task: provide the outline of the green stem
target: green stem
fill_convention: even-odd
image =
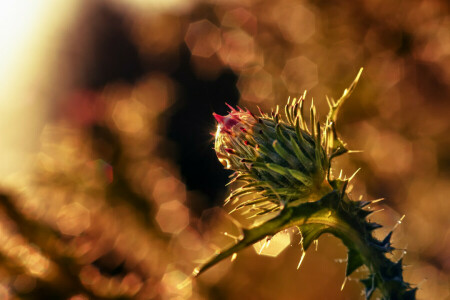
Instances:
[[[237,243],[222,251],[218,253],[207,261],[199,267],[195,268],[192,275],[197,276],[224,259],[241,250],[259,241],[268,236],[275,235],[281,229],[278,229],[288,223],[292,213],[292,209],[289,208],[282,211],[274,218],[264,223],[260,226],[254,227],[250,229],[242,229],[242,235]]]
[[[310,244],[314,240],[324,233],[330,233],[341,239],[349,250],[349,256],[346,276],[362,265],[367,265],[371,276],[362,282],[366,285],[366,297],[370,298],[373,291],[378,288],[385,299],[414,299],[415,290],[411,289],[409,285],[403,281],[401,273],[401,262],[395,263],[385,257],[385,253],[390,249],[390,245],[374,239],[370,230],[365,227],[368,223],[352,211],[356,202],[350,202],[347,197],[345,202],[336,191],[325,196],[319,201],[305,203],[295,207],[286,207],[274,218],[258,226],[248,229],[243,229],[241,238],[237,243],[217,254],[201,266],[194,270],[193,275],[197,276],[212,266],[242,249],[278,232],[293,227],[298,227],[302,233],[305,250]],[[384,243],[387,248],[383,248]]]

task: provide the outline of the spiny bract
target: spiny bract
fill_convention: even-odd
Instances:
[[[330,186],[326,180],[330,167],[331,158],[347,151],[344,146],[336,137],[334,127],[334,118],[338,105],[332,99],[330,103],[330,112],[323,129],[317,119],[315,106],[311,102],[310,113],[310,124],[308,128],[303,115],[303,109],[306,93],[299,98],[289,101],[285,107],[285,120],[281,116],[278,106],[271,114],[265,114],[260,109],[260,116],[256,116],[248,110],[236,109],[230,106],[231,112],[226,116],[214,115],[218,123],[215,138],[215,150],[219,160],[226,168],[236,171],[232,176],[231,182],[237,181],[246,182],[243,186],[232,192],[226,202],[231,201],[236,202],[243,196],[250,194],[258,194],[258,198],[238,204],[237,210],[251,205],[256,214],[262,214],[279,210],[286,205],[295,205],[299,203],[318,199],[310,199],[321,190],[328,190]]]

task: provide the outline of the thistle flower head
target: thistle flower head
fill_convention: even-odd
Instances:
[[[256,116],[247,110],[231,108],[230,112],[227,116],[214,115],[218,123],[215,138],[215,150],[220,162],[227,168],[236,171],[233,175],[232,182],[236,180],[246,182],[242,187],[232,192],[228,200],[236,200],[247,194],[258,194],[258,199],[240,203],[239,208],[252,205],[257,201],[258,205],[257,214],[261,214],[277,210],[286,205],[291,205],[299,201],[303,202],[308,201],[312,192],[321,189],[328,171],[330,157],[326,154],[331,151],[327,146],[327,140],[330,136],[322,136],[322,129],[316,118],[315,108],[312,103],[310,116],[311,126],[307,126],[303,116],[304,96],[287,103],[285,110],[285,118],[280,117],[279,108],[269,114],[260,111],[260,115]]]
[[[309,111],[309,125],[307,125],[304,110],[306,92],[297,99],[289,100],[284,108],[284,118],[280,112],[279,106],[269,114],[264,113],[260,108],[260,115],[256,116],[248,110],[236,109],[228,105],[230,109],[229,115],[223,116],[213,114],[218,123],[215,138],[215,150],[220,162],[228,169],[234,170],[231,181],[241,181],[245,184],[232,192],[226,201],[238,202],[242,196],[253,194],[253,199],[241,202],[235,209],[239,209],[250,206],[256,215],[279,210],[286,206],[293,206],[306,202],[314,201],[322,195],[324,191],[329,191],[331,185],[334,189],[345,182],[339,179],[330,179],[330,165],[333,158],[347,152],[346,148],[336,134],[335,123],[339,108],[352,92],[358,80],[362,70],[361,70],[352,84],[337,101],[327,98],[330,109],[324,124],[320,123],[316,114],[316,109],[312,100]]]

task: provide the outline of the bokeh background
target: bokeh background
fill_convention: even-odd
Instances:
[[[359,167],[363,167],[354,182],[352,197],[367,199],[387,198],[372,219],[387,225],[377,233],[381,235],[394,227],[402,216],[406,215],[394,236],[394,259],[405,258],[405,279],[418,287],[418,299],[445,299],[449,297],[450,259],[450,134],[450,2],[443,0],[389,1],[385,0],[329,1],[281,0],[196,0],[83,0],[0,1],[0,299],[363,299],[358,278],[364,277],[364,269],[351,276],[341,292],[345,271],[345,248],[337,239],[324,235],[308,252],[300,270],[295,270],[301,254],[297,233],[285,232],[265,255],[258,255],[258,245],[240,252],[234,262],[224,261],[193,281],[185,280],[198,262],[234,240],[222,233],[238,234],[222,203],[227,194],[226,182],[229,174],[216,159],[211,134],[214,130],[213,111],[225,115],[227,103],[256,109],[256,104],[266,110],[308,90],[323,118],[327,110],[325,95],[337,98],[351,82],[361,66],[365,69],[357,89],[341,111],[338,129],[350,148],[364,151],[346,156],[334,165],[335,171],[350,175]]]

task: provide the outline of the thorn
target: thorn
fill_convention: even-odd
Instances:
[[[343,182],[342,189],[340,196],[340,199],[343,199],[345,194],[347,190],[348,181],[346,180]]]
[[[247,109],[247,113],[248,113],[257,121],[260,119],[256,117],[251,111]]]
[[[344,288],[348,278],[349,277],[345,277],[345,278],[341,286],[341,290],[342,292]]]
[[[262,109],[258,106],[257,107],[257,108],[261,116],[264,116],[265,114]]]
[[[347,153],[362,153],[365,151],[363,150],[348,150]]]
[[[230,215],[234,213],[234,212],[238,210],[236,207],[234,208],[230,211],[227,213]],[[227,236],[226,233],[225,236]]]
[[[416,285],[417,290],[418,289],[420,289],[420,286],[424,284],[424,283],[428,281],[428,278],[425,278],[420,282]]]
[[[229,154],[236,154],[236,151],[234,149],[228,148],[223,149]]]
[[[229,237],[235,240],[235,241],[239,241],[239,238],[226,232],[223,232],[223,235],[227,237]]]
[[[300,267],[302,263],[306,253],[304,250],[302,253],[302,255],[298,264],[297,269],[297,271]]]
[[[234,183],[235,181],[236,183],[236,179],[235,178],[231,180],[224,186],[228,186]]]
[[[371,214],[373,214],[381,212],[385,210],[386,209],[382,208],[371,212]]]
[[[276,124],[277,123],[279,123],[281,118],[280,114],[278,113],[277,112],[274,116]],[[278,109],[278,106],[277,107]]]
[[[181,282],[176,285],[176,288],[179,290],[186,288],[195,276],[192,274],[189,276],[188,276]]]
[[[260,256],[263,250],[266,246],[268,240],[267,237],[266,237],[264,242],[261,248],[260,249],[259,253],[258,253]]]
[[[233,262],[237,257],[237,253],[233,253],[233,255],[231,257],[231,262]]]
[[[217,114],[215,113],[213,113],[213,115],[216,120],[219,124],[224,124],[224,121],[225,117]]]
[[[208,245],[213,251],[214,249],[215,254],[217,254],[221,253],[221,248],[218,246],[212,243],[209,243]]]
[[[237,112],[237,110],[231,106],[231,105],[226,102],[225,101],[226,107],[227,105],[229,109],[230,108],[232,112]]]
[[[375,230],[382,227],[382,225],[375,223],[371,222],[373,223],[368,222],[370,223],[366,223],[366,228],[371,231]]]
[[[369,202],[372,204],[377,203],[385,200],[385,198],[380,198],[378,199],[376,199]]]
[[[361,201],[360,206],[360,207],[364,207],[370,204],[370,205],[372,204],[376,204],[374,203],[380,202],[386,199],[384,198],[379,198],[379,199],[368,201]]]
[[[361,169],[362,168],[358,168],[350,177],[348,180],[350,182],[354,177]]]
[[[354,81],[357,81],[355,82],[359,81],[361,75],[363,71],[363,68],[361,67]]]
[[[405,217],[405,215],[403,215],[397,222],[394,226],[392,230],[393,231],[397,229],[397,228],[402,222]]]
[[[257,217],[259,216],[255,214],[253,215],[252,215],[246,218],[247,220],[252,219]],[[250,211],[250,210],[246,212],[246,214],[251,212]],[[244,215],[244,213],[241,214]]]
[[[383,239],[382,244],[386,246],[389,246],[390,245],[390,241],[393,233],[394,232],[390,231],[387,236]]]
[[[330,109],[332,109],[333,106],[329,97],[327,96],[326,95],[326,99]]]
[[[195,277],[200,273],[200,269],[197,267],[193,270],[192,275],[194,277]]]
[[[227,237],[231,238],[236,241],[239,241],[239,238],[238,237],[228,233],[229,232],[224,231],[226,232],[222,232],[223,235]]]

